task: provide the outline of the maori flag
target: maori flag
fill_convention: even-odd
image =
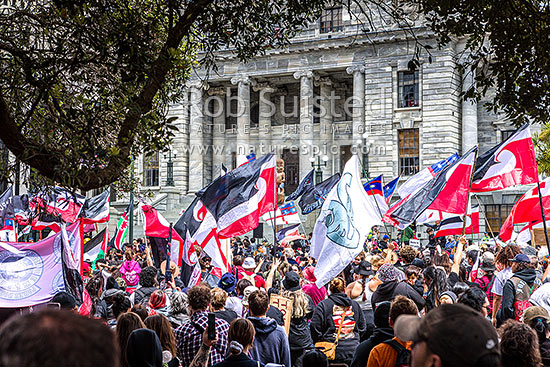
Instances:
[[[86,200],[82,209],[80,217],[83,218],[83,223],[87,224],[94,223],[101,223],[108,222],[110,217],[110,187],[102,193],[96,196],[86,199]]]
[[[314,170],[312,169],[304,178],[294,192],[292,192],[288,197],[287,195],[286,201],[296,200],[299,197],[306,192],[311,190],[313,188],[314,184]]]
[[[334,186],[337,184],[341,177],[340,173],[336,173],[336,174],[323,181],[315,186],[312,186],[303,193],[299,201],[299,205],[302,210],[302,214],[305,215],[310,213],[314,210],[321,208],[327,196]]]

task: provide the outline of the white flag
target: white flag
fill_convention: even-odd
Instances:
[[[322,207],[314,229],[311,246],[310,255],[318,260],[314,273],[317,279],[316,284],[320,288],[335,277],[362,251],[365,240],[373,225],[381,224],[381,219],[373,197],[366,194],[360,179],[359,163],[357,156],[353,155],[351,159],[347,162],[340,180],[332,189],[328,195]]]

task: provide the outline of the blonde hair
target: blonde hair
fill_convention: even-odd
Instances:
[[[293,310],[292,314],[292,318],[302,318],[310,312],[308,299],[303,291],[301,289],[294,291],[282,290],[281,293],[282,296],[289,298],[293,301],[292,306]]]

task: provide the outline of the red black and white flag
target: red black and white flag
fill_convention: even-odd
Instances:
[[[227,238],[241,235],[250,231],[258,226],[260,217],[264,214],[276,208],[276,175],[275,171],[276,161],[274,154],[269,154],[239,167],[218,178],[196,195],[216,220],[219,235]]]
[[[514,227],[515,224],[528,223],[535,223],[542,222],[542,219],[538,187],[535,187],[525,193],[514,205],[509,215],[502,226],[500,230],[499,236],[501,240],[506,241],[510,240],[512,236]],[[546,218],[550,218],[550,178],[548,178],[540,182],[540,184],[542,200],[545,216]]]
[[[97,223],[101,223],[108,222],[110,217],[110,187],[102,193],[96,196],[86,199],[81,211],[80,217],[83,218],[83,223],[86,224]]]
[[[144,231],[146,236],[166,239],[170,240],[170,245],[167,249],[170,256],[170,261],[171,261],[181,266],[181,262],[183,253],[184,241],[182,237],[172,228],[171,237],[170,234],[170,224],[155,208],[150,205],[142,205],[141,207],[145,218]]]
[[[440,171],[436,176],[414,192],[398,202],[388,210],[384,216],[383,221],[391,224],[401,229],[408,227],[411,224],[426,210],[437,210],[449,213],[462,215],[467,212],[468,194],[468,189],[478,147],[474,147],[448,167]]]
[[[54,187],[34,195],[29,201],[29,207],[31,211],[40,214],[49,214],[60,217],[65,223],[73,223],[78,218],[86,199],[84,196],[59,187]]]
[[[525,124],[507,139],[484,154],[478,157],[474,174],[471,190],[473,192],[482,192],[500,190],[510,186],[536,183],[538,180],[538,174],[535,154],[529,125]]]
[[[459,215],[444,219],[438,224],[434,231],[435,232],[434,237],[442,237],[450,235],[461,235],[464,226],[463,215]],[[465,234],[470,234],[479,233],[480,228],[479,225],[479,206],[472,206],[470,213],[466,214],[466,219]]]

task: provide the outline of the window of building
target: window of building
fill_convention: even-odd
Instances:
[[[489,222],[490,229],[486,227],[486,232],[489,233],[493,230],[492,236],[497,236],[499,233],[501,227],[513,208],[513,205],[503,204],[489,204],[485,206],[485,213],[488,224]]]
[[[333,7],[323,10],[320,21],[320,32],[323,33],[338,32],[342,30],[342,7],[340,6],[338,7]]]
[[[285,191],[285,195],[289,195],[291,193],[295,191],[299,184],[299,173],[300,169],[299,162],[299,152],[293,150],[287,149],[283,149],[282,158],[284,160],[285,176],[285,181],[284,185]]]
[[[399,97],[398,106],[400,108],[417,107],[420,105],[419,96],[419,71],[399,71],[398,74],[398,99]]]
[[[401,174],[406,176],[416,174],[419,170],[419,130],[415,128],[411,129],[403,129],[398,131],[398,140],[399,170]]]
[[[502,136],[502,140],[500,141],[504,141],[514,134],[516,130],[505,130],[501,132]]]
[[[150,156],[144,156],[143,167],[144,165],[144,185],[149,187],[152,186],[159,186],[159,153],[157,152]]]
[[[225,123],[226,131],[230,131],[237,128],[238,103],[238,99],[234,97],[232,99],[231,97],[236,95],[236,89],[230,89],[231,95],[226,95],[226,106],[225,110],[226,116]]]

